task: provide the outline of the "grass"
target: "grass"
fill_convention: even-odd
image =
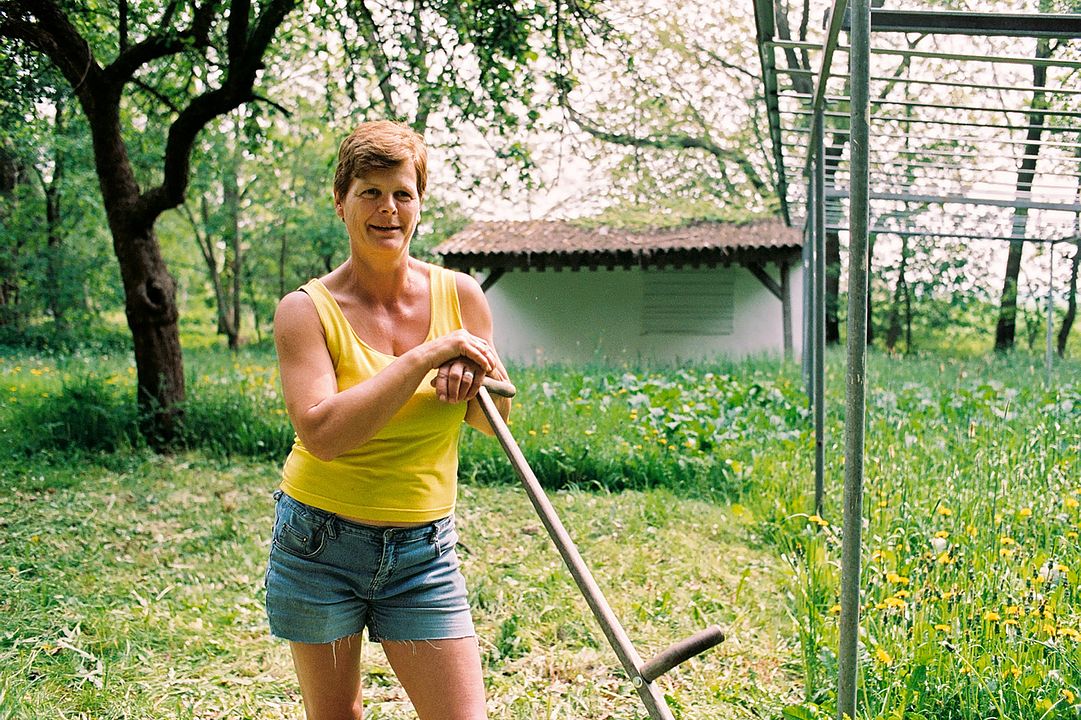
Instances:
[[[189,449],[169,459],[142,449],[128,408],[132,374],[126,357],[0,355],[0,541],[0,717],[300,717],[286,650],[266,636],[259,595],[272,491],[290,433],[280,410],[271,355],[257,350],[234,356],[202,350],[189,355]],[[721,648],[662,679],[681,718],[831,716],[836,675],[840,484],[843,467],[843,366],[835,354],[827,367],[827,489],[825,517],[811,516],[813,440],[796,367],[760,361],[656,372],[635,368],[552,368],[514,372],[522,394],[512,428],[644,656],[712,622],[720,623],[731,637]],[[860,705],[863,718],[1068,718],[1081,709],[1081,542],[1081,363],[1058,364],[1055,387],[1044,388],[1042,358],[1020,354],[990,360],[870,355],[869,368]],[[492,440],[469,431],[463,439],[462,535],[494,718],[638,718],[643,712]],[[380,652],[374,651],[367,679],[370,718],[410,716]]]
[[[172,718],[298,718],[301,710],[286,646],[268,637],[261,602],[261,587],[277,466],[259,462],[221,463],[196,454],[164,458],[140,453],[124,467],[41,467],[21,476],[4,469],[0,517],[5,518],[0,549],[0,715],[12,717]],[[662,681],[685,717],[742,717],[746,706],[777,706],[787,695],[792,680],[775,649],[785,643],[781,603],[764,601],[783,578],[775,557],[743,546],[739,526],[722,508],[656,491],[610,495],[567,490],[553,499],[644,656],[712,622],[724,625],[734,639]],[[523,495],[513,487],[464,487],[459,510],[464,562],[487,669],[488,690],[493,718],[583,717],[640,718],[639,704]],[[370,718],[410,718],[411,712],[379,650],[371,650],[365,683]]]

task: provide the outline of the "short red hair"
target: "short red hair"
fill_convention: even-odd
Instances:
[[[353,179],[371,170],[392,168],[404,163],[412,163],[416,172],[416,183],[419,196],[423,197],[427,180],[427,150],[423,137],[404,123],[383,120],[362,123],[340,145],[334,181],[334,197],[339,200],[346,195]]]

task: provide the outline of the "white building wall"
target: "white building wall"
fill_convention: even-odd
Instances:
[[[659,271],[639,269],[560,271],[508,271],[486,292],[493,314],[496,345],[503,358],[523,364],[646,361],[669,363],[722,357],[737,358],[755,355],[782,355],[783,349],[782,303],[744,267],[735,266],[685,272],[717,274],[718,282],[731,282],[733,303],[731,334],[643,334],[643,299],[647,273]],[[795,356],[799,357],[802,346],[802,273],[798,262],[789,266],[792,309],[791,322]],[[766,271],[779,282],[778,266],[769,264]]]

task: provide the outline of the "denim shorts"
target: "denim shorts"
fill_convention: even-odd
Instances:
[[[431,640],[470,637],[475,634],[465,585],[455,547],[458,540],[453,515],[416,528],[385,528],[358,524],[300,502],[278,490],[274,529],[266,578],[266,609],[272,635],[302,643],[327,643],[360,633],[367,626],[370,640]]]

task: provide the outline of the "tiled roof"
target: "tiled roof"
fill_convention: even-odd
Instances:
[[[668,262],[738,262],[743,258],[798,251],[802,246],[802,234],[798,229],[788,227],[777,218],[742,224],[704,222],[686,226],[646,231],[631,231],[606,227],[586,228],[564,221],[547,220],[475,222],[436,247],[434,251],[450,265],[493,266],[514,266],[649,265]]]

